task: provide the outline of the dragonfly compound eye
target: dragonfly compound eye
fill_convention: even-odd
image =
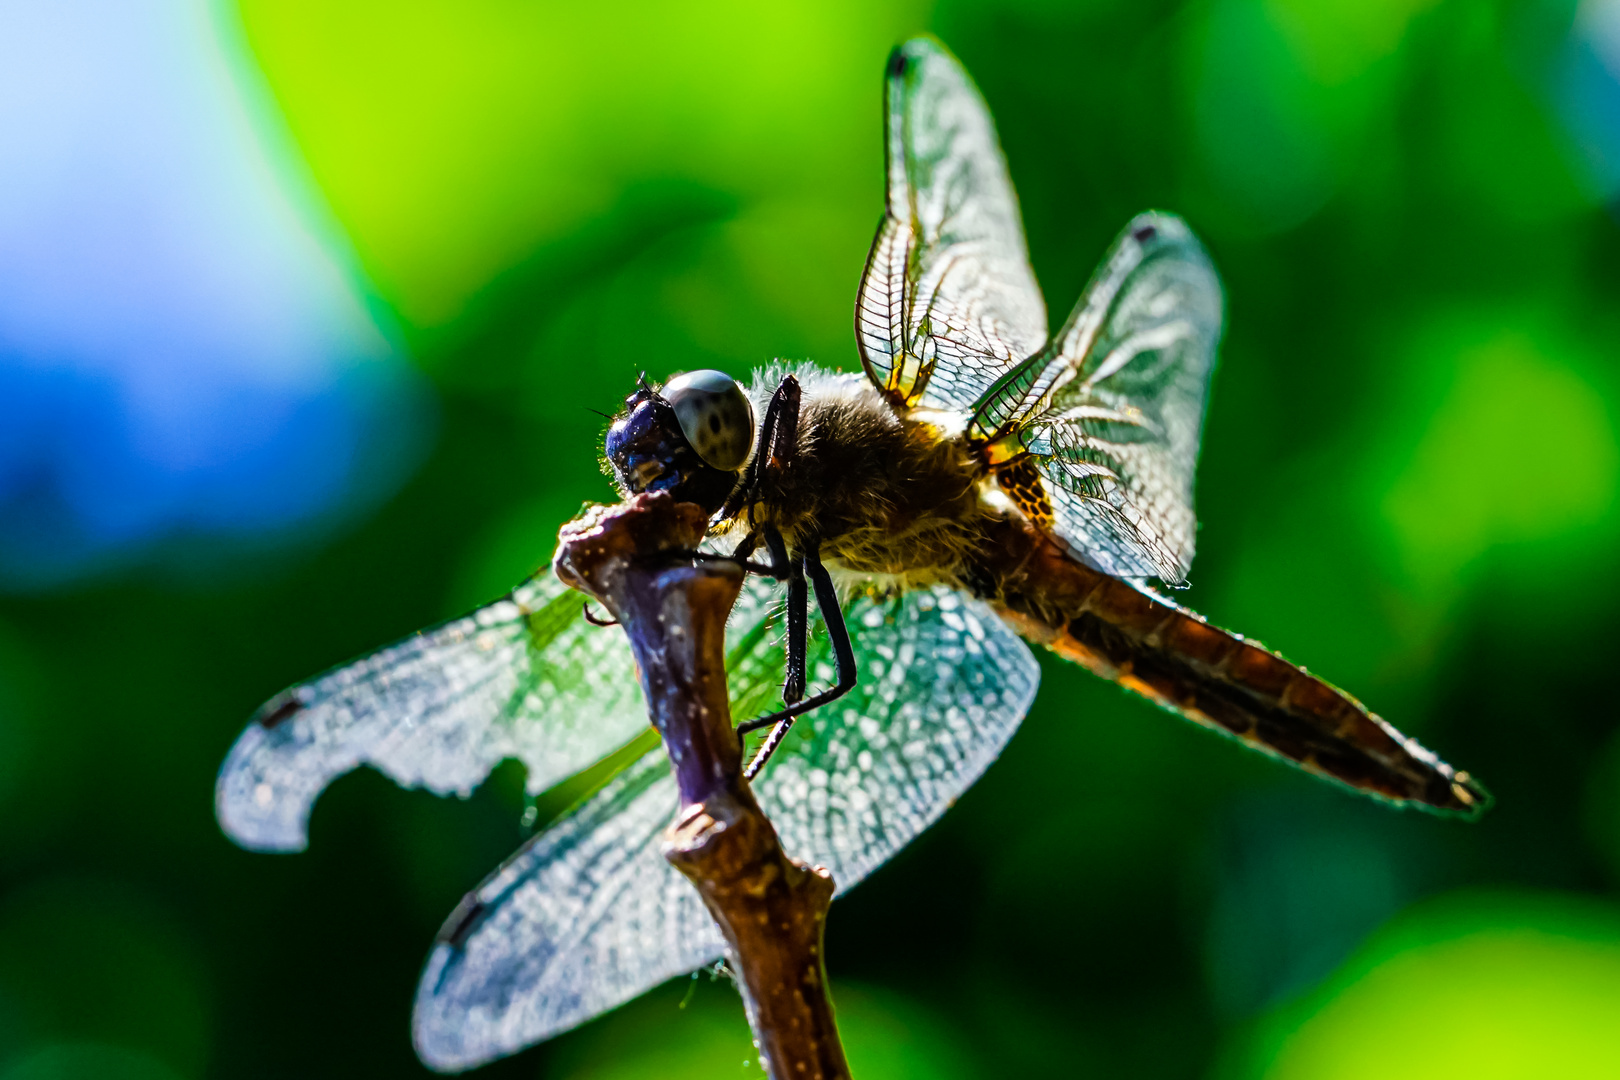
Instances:
[[[669,381],[658,393],[675,412],[683,433],[697,454],[711,467],[730,472],[740,469],[746,460],[753,441],[754,421],[752,406],[737,382],[723,372],[712,370],[700,370],[680,375]]]

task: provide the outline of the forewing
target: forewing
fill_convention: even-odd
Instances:
[[[547,568],[501,600],[282,692],[260,709],[234,745],[222,767],[216,790],[217,817],[228,835],[247,849],[299,851],[307,844],[307,820],[316,797],[335,778],[366,763],[404,785],[466,796],[505,758],[517,758],[526,765],[528,791],[537,793],[585,768],[632,739],[649,724],[624,633],[590,625],[582,616],[583,596],[562,584]]]
[[[1040,348],[1047,336],[1045,306],[1029,265],[1016,197],[987,107],[960,63],[934,39],[923,37],[906,42],[891,55],[886,83],[887,210],[870,254],[857,300],[857,337],[867,375],[896,403],[966,411],[1008,369]]]
[[[659,749],[649,752],[563,820],[532,839],[466,899],[446,923],[422,973],[414,1011],[414,1039],[424,1062],[444,1072],[466,1069],[517,1050],[586,1021],[664,981],[720,958],[724,941],[693,886],[662,857],[660,838],[677,810],[677,790],[666,755]]]
[[[984,439],[1017,427],[1038,461],[1053,504],[1056,532],[1077,557],[1105,572],[1127,578],[1157,577],[1169,584],[1183,584],[1194,553],[1193,480],[1207,391],[1221,329],[1222,299],[1218,277],[1202,247],[1180,218],[1146,213],[1131,221],[1051,347],[1006,377],[978,406],[969,431]]]
[[[941,586],[889,599],[860,597],[845,606],[861,680],[846,696],[800,719],[756,782],[756,790],[789,855],[828,868],[840,894],[855,885],[941,816],[999,755],[1028,710],[1039,684],[1039,668],[1027,645],[982,602]],[[812,676],[830,685],[834,678],[830,647],[821,638],[811,668]]]
[[[660,838],[676,813],[678,796],[665,754],[657,750],[641,758],[596,795],[529,843],[468,897],[448,921],[427,963],[416,997],[415,1037],[422,1059],[439,1070],[465,1069],[547,1038],[722,955],[723,941],[693,887],[662,858]],[[940,588],[890,600],[860,598],[847,605],[862,681],[844,700],[801,719],[755,787],[789,855],[830,869],[840,893],[855,884],[941,815],[999,753],[1033,700],[1040,672],[1029,650],[984,604]],[[734,714],[743,718],[778,702],[782,675],[777,589],[751,578],[728,624],[728,678]],[[822,639],[811,664],[815,678],[832,679],[830,652]]]

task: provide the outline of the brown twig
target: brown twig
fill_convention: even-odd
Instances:
[[[613,507],[596,508],[564,529],[555,568],[564,581],[593,595],[622,623],[630,639],[652,720],[672,761],[681,798],[681,811],[665,838],[665,857],[694,883],[722,931],[765,1070],[772,1080],[838,1080],[849,1076],[827,991],[822,949],[824,922],[835,885],[827,871],[789,859],[742,775],[742,747],[731,721],[725,671],[725,622],[742,586],[742,568],[727,562],[696,562],[688,556],[704,536],[705,515],[701,507],[652,492]]]

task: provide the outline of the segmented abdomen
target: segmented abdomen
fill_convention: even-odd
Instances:
[[[1358,700],[1262,647],[1212,625],[1195,613],[1078,563],[1029,526],[1008,519],[993,526],[979,561],[981,591],[1021,634],[1187,718],[1293,762],[1313,772],[1382,798],[1472,816],[1490,802],[1482,787],[1366,709]]]

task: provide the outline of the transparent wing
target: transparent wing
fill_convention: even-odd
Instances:
[[[800,719],[755,784],[758,796],[790,855],[829,869],[842,895],[943,815],[998,756],[1026,714],[1039,685],[1039,666],[1025,643],[984,603],[942,586],[890,599],[861,597],[846,605],[846,621],[853,635],[860,681],[848,695]],[[811,676],[829,686],[835,679],[830,647],[822,638],[812,658]]]
[[[676,814],[677,792],[662,750],[648,754],[561,822],[539,835],[464,901],[436,943],[419,986],[415,1016],[417,1046],[424,1060],[439,1069],[464,1069],[547,1038],[721,955],[722,941],[693,887],[663,860],[659,839]],[[854,885],[940,816],[999,754],[1033,700],[1040,672],[1027,647],[983,604],[940,588],[889,600],[858,598],[847,607],[862,681],[844,700],[801,719],[757,783],[757,793],[790,855],[831,870],[840,893]],[[728,625],[728,672],[734,715],[748,717],[779,700],[782,668],[776,589],[752,578]],[[813,661],[814,678],[832,680],[830,652],[822,641]]]
[[[1156,577],[1170,584],[1183,584],[1194,553],[1193,479],[1208,385],[1221,330],[1222,298],[1218,277],[1200,244],[1179,217],[1143,213],[1128,225],[1053,344],[1005,377],[978,405],[969,432],[986,440],[1016,429],[1035,456],[1052,502],[1055,531],[1076,556],[1107,573],[1128,578]]]
[[[625,635],[591,625],[582,616],[583,597],[557,580],[548,567],[502,600],[281,692],[258,711],[227,756],[216,785],[216,814],[227,835],[247,849],[300,851],[307,843],[307,820],[316,797],[335,778],[365,763],[373,766],[403,785],[466,796],[505,758],[518,758],[528,767],[527,788],[535,794],[589,766],[634,737],[649,724]]]
[[[428,959],[418,988],[413,1023],[416,1048],[425,1063],[444,1072],[466,1069],[531,1045],[629,1000],[665,980],[720,958],[723,940],[694,887],[662,858],[660,838],[677,810],[676,784],[662,748],[642,757],[568,817],[535,837],[467,898],[447,922]]]
[[[935,40],[921,36],[902,45],[891,55],[886,82],[887,209],[869,257],[858,295],[856,317],[857,339],[868,376],[896,403],[967,411],[1005,371],[1040,348],[1047,338],[1046,309],[1029,264],[1017,203],[988,109],[960,63]]]

